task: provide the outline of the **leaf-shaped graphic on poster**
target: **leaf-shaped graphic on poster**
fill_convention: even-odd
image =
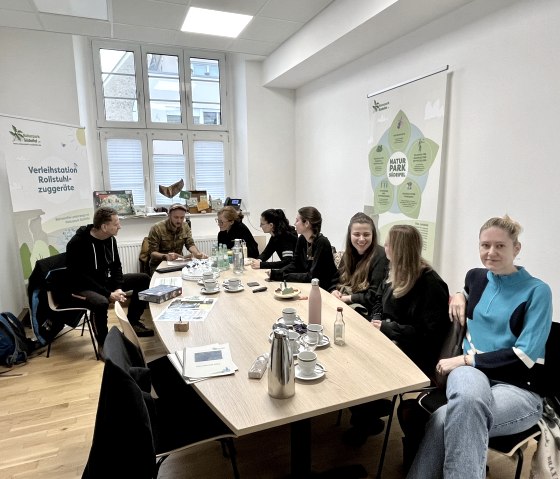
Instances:
[[[389,144],[392,152],[401,151],[406,151],[409,141],[411,133],[411,126],[407,116],[401,109],[393,120],[393,121],[389,131]]]
[[[409,217],[417,219],[419,215],[422,198],[422,192],[418,184],[409,177],[402,184],[398,186],[397,193],[397,203],[401,212]]]
[[[370,151],[368,159],[369,159],[369,167],[371,175],[376,176],[383,176],[386,174],[387,164],[389,156],[388,148],[382,144],[378,144],[373,147]]]
[[[375,188],[374,193],[374,214],[380,214],[389,211],[392,206],[394,199],[394,187],[387,179],[383,179]]]
[[[432,140],[427,138],[419,138],[418,140],[414,141],[407,153],[410,167],[409,172],[416,176],[421,176],[427,173],[434,161],[439,149],[439,145]]]

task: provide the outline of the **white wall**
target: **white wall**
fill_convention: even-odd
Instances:
[[[24,30],[0,28],[0,110],[0,114],[30,118],[74,125],[79,125],[79,118],[71,36],[66,35],[50,34]],[[0,249],[0,263],[2,267],[2,274],[0,278],[0,310],[11,311],[17,315],[26,304],[26,294],[18,251],[18,244],[12,219],[12,206],[6,170],[5,158],[0,154],[0,216],[5,219],[0,234],[2,245]]]
[[[559,229],[554,216],[560,208],[560,196],[557,191],[558,177],[556,135],[560,97],[556,91],[560,82],[560,66],[557,60],[557,48],[560,43],[560,2],[553,0],[520,1],[478,19],[487,0],[478,0],[458,11],[434,22],[393,43],[299,89],[296,98],[296,186],[296,203],[316,205],[324,215],[324,232],[338,248],[342,245],[348,218],[362,207],[362,175],[367,175],[368,126],[367,94],[449,64],[451,72],[448,112],[448,133],[444,150],[444,188],[441,195],[441,239],[436,267],[453,291],[461,288],[465,271],[480,266],[477,245],[479,227],[487,218],[508,213],[526,229],[520,238],[523,245],[518,263],[551,285],[553,293],[559,291],[560,281],[555,274],[560,268],[560,257],[555,250]]]

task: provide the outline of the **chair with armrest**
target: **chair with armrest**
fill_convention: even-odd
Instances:
[[[553,322],[547,341],[544,366],[535,365],[538,369],[537,379],[538,387],[543,396],[557,396],[560,392],[560,382],[557,378],[557,372],[560,365],[560,323]],[[542,432],[537,424],[522,432],[510,435],[491,437],[488,445],[489,449],[511,458],[516,458],[516,468],[514,478],[520,479],[524,460],[523,452],[532,439],[538,439]],[[419,404],[430,414],[447,403],[445,390],[441,389],[421,393],[418,399]]]

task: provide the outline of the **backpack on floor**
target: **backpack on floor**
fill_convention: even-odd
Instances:
[[[22,363],[27,361],[28,354],[31,352],[30,347],[30,341],[26,336],[25,330],[22,323],[11,313],[3,311],[0,315],[0,364],[10,367],[16,364]]]

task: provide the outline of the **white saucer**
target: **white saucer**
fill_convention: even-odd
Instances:
[[[325,375],[325,371],[321,364],[317,362],[317,364],[314,371],[312,375],[302,375],[298,364],[295,365],[295,377],[298,379],[306,381],[311,381],[316,380],[324,376]]]
[[[302,319],[298,316],[296,316],[296,318],[294,322],[294,325],[297,324],[302,324],[304,323]],[[285,324],[284,318],[283,317],[279,317],[281,318],[277,319],[276,323],[281,324]],[[290,325],[286,324],[287,327],[292,327],[293,325]]]
[[[316,346],[318,348],[322,348],[327,347],[330,343],[330,339],[328,336],[324,335],[323,336],[321,343]]]
[[[225,283],[223,287],[226,292],[234,293],[239,292],[244,290],[243,284],[242,286],[241,284],[240,287],[236,289],[232,289],[226,284]]]
[[[214,290],[210,291],[206,290],[205,286],[204,288],[203,286],[200,291],[202,293],[200,294],[209,295],[215,294],[221,291],[219,287]]]

